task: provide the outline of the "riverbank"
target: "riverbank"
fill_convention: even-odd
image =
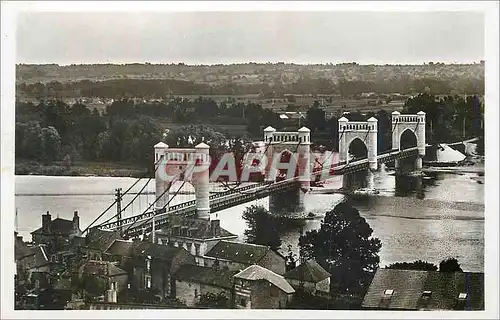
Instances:
[[[66,165],[61,162],[55,162],[49,165],[44,164],[32,161],[16,160],[15,167],[15,175],[32,175],[55,176],[89,176],[112,177],[132,177],[136,178],[143,177],[148,177],[147,170],[146,168],[131,164],[126,164],[103,162],[77,162],[69,166]]]

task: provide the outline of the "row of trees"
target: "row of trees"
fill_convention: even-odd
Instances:
[[[107,98],[135,97],[154,98],[163,98],[172,94],[183,95],[229,95],[262,94],[267,97],[282,97],[287,93],[302,94],[339,94],[345,97],[358,95],[365,92],[410,94],[427,91],[433,94],[484,94],[484,79],[467,78],[441,79],[429,77],[416,79],[405,76],[370,81],[352,80],[342,80],[338,82],[325,78],[313,78],[305,75],[291,83],[282,83],[281,78],[277,78],[270,84],[265,83],[253,84],[220,83],[214,85],[189,81],[169,79],[156,79],[152,80],[134,79],[125,79],[97,81],[82,80],[84,81],[61,83],[57,81],[29,84],[20,82],[17,86],[19,94],[38,97],[77,97],[81,96]]]
[[[430,94],[424,93],[408,99],[405,103],[402,113],[414,114],[423,110],[426,114],[426,142],[431,143],[454,142],[476,137],[484,140],[484,103],[476,96],[461,97],[457,96],[447,96],[440,98]],[[331,136],[334,147],[338,148],[338,116],[333,116],[329,119],[325,118],[325,113],[316,101],[307,112],[305,125],[312,130],[313,134]],[[343,115],[351,121],[365,121],[372,116],[378,119],[378,144],[379,152],[390,150],[392,146],[392,124],[391,113],[384,110],[363,114],[358,111]]]
[[[18,102],[16,106],[16,157],[46,162],[65,159],[69,163],[74,160],[128,162],[144,166],[151,164],[152,158],[151,147],[163,138],[170,146],[189,146],[188,140],[194,143],[204,141],[211,145],[212,150],[226,151],[241,148],[252,138],[261,137],[263,127],[270,125],[279,130],[286,129],[283,121],[275,112],[253,103],[216,103],[213,99],[201,98],[193,100],[177,98],[169,103],[136,104],[131,100],[126,99],[113,102],[102,115],[95,108],[92,112],[82,102],[70,106],[58,100],[50,101],[43,101],[38,104]],[[403,113],[426,112],[426,126],[427,142],[450,142],[475,137],[483,138],[484,104],[475,96],[464,98],[451,96],[440,98],[427,94],[421,94],[408,100],[405,104]],[[378,119],[379,153],[392,148],[392,129],[391,114],[384,110],[363,114],[359,111],[336,116],[326,119],[324,111],[316,101],[307,111],[303,124],[312,130],[313,140],[337,149],[339,137],[338,120],[341,115],[352,121],[363,121],[372,116]],[[235,135],[228,132],[217,132],[206,123],[233,124],[238,123],[247,125],[247,135]],[[185,125],[167,133],[161,125],[166,119]]]
[[[247,126],[247,131],[254,136],[261,136],[260,128],[264,124],[270,125],[279,128],[283,128],[283,122],[276,113],[268,109],[264,109],[261,105],[250,102],[246,103],[223,102],[217,103],[213,99],[200,97],[196,99],[176,98],[167,103],[162,102],[142,103],[135,104],[133,100],[127,99],[123,99],[115,101],[106,108],[106,114],[113,116],[120,116],[126,118],[135,118],[142,115],[158,118],[169,119],[172,123],[187,124],[226,124],[233,125],[238,124]]]
[[[140,117],[133,119],[128,119],[100,114],[95,109],[91,112],[87,107],[81,104],[76,104],[71,107],[60,101],[49,101],[36,105],[29,103],[18,103],[16,107],[16,157],[33,160],[48,162],[65,159],[70,162],[76,160],[99,161],[121,161],[145,165],[152,162],[151,147],[161,139],[161,129],[148,117]]]

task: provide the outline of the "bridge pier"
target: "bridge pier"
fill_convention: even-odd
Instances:
[[[370,177],[370,173],[366,173],[370,171],[371,170],[367,170],[363,171],[360,171],[351,173],[347,173],[342,176],[342,188],[347,191],[350,192],[355,191],[353,190],[364,188],[368,185]],[[371,174],[371,178],[373,181],[373,174]]]
[[[305,127],[300,128],[297,132],[278,132],[270,126],[264,129],[264,139],[267,162],[265,172],[265,181],[269,183],[275,183],[279,172],[286,172],[286,178],[297,177],[298,181],[294,187],[286,191],[269,194],[269,208],[271,212],[276,215],[289,215],[295,213],[302,213],[304,210],[304,197],[310,188],[311,173],[310,130]],[[290,153],[290,158],[288,163],[282,161],[279,155],[286,151]],[[283,177],[278,178],[283,180]]]
[[[395,179],[395,196],[407,196],[415,191],[415,194],[418,199],[424,199],[423,179],[423,175],[417,172],[412,174],[408,173],[400,173],[402,172],[396,174]]]
[[[367,189],[369,190],[373,190],[375,189],[374,176],[374,170],[370,169],[368,171],[367,169],[366,181]]]
[[[295,214],[302,214],[305,210],[304,200],[305,194],[304,190],[301,187],[299,183],[296,186],[285,191],[274,193],[269,194],[269,210],[273,216],[291,216]]]

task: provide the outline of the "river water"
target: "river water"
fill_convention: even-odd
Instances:
[[[484,185],[476,182],[478,175],[474,173],[455,174],[451,173],[433,173],[433,177],[425,180],[424,190],[425,198],[420,200],[413,194],[403,197],[395,196],[395,178],[390,171],[384,169],[374,175],[375,188],[381,192],[377,195],[354,200],[354,204],[373,229],[373,235],[382,241],[382,248],[380,254],[381,266],[400,261],[412,261],[420,259],[435,263],[449,257],[456,257],[465,271],[483,272],[484,262]],[[59,177],[37,176],[15,176],[15,204],[18,211],[18,230],[25,239],[31,239],[30,233],[41,226],[41,215],[49,211],[54,219],[58,217],[71,219],[75,210],[79,212],[82,229],[114,201],[115,188],[127,189],[136,179],[130,178],[102,177]],[[312,192],[305,195],[304,202],[306,211],[316,213],[320,218],[305,221],[304,232],[319,227],[322,215],[333,208],[344,196],[337,194],[321,194]],[[253,204],[260,204],[269,209],[269,199],[265,198],[218,212],[222,227],[238,235],[242,239],[246,224],[241,217],[243,209]],[[146,186],[150,195],[142,195],[123,213],[124,217],[139,213],[146,209],[149,202],[154,201],[154,180]],[[297,229],[281,235],[285,251],[289,244],[296,252],[299,233]],[[144,180],[137,184],[124,199],[122,207],[126,205],[148,180]],[[324,188],[337,188],[341,186],[341,177],[335,177],[326,184]],[[193,199],[193,195],[181,194],[171,204]],[[117,212],[115,206],[99,221],[102,222]]]

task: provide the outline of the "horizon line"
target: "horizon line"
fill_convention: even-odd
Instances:
[[[486,60],[484,59],[478,59],[480,60],[466,61],[433,61],[432,60],[416,62],[370,62],[364,61],[360,62],[356,61],[332,62],[310,62],[278,61],[253,61],[225,62],[227,63],[219,62],[202,63],[200,62],[189,63],[181,61],[162,62],[156,61],[153,62],[145,61],[108,62],[104,61],[92,62],[72,62],[68,63],[54,62],[16,62],[16,66],[23,65],[31,66],[56,65],[61,67],[89,65],[114,65],[118,66],[137,65],[149,65],[153,66],[157,65],[166,66],[172,65],[195,66],[219,66],[242,65],[248,65],[252,64],[261,65],[276,65],[280,64],[289,65],[307,66],[322,65],[332,65],[355,64],[362,66],[413,66],[417,65],[419,66],[428,65],[432,62],[433,64],[456,65],[471,65],[480,64]]]

